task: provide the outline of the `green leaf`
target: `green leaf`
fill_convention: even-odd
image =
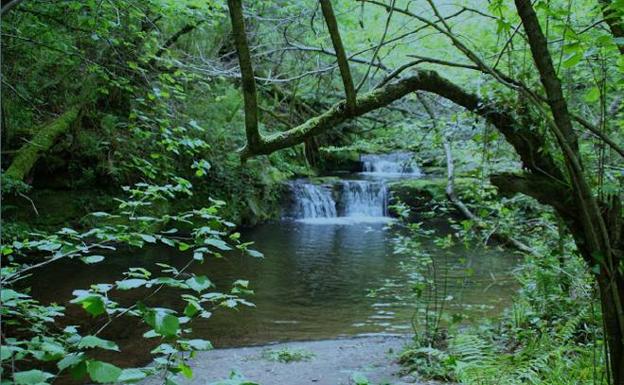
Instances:
[[[15,384],[20,385],[36,385],[43,384],[47,383],[47,380],[55,376],[54,375],[43,371],[34,369],[34,370],[25,371],[19,372],[15,372],[13,377]]]
[[[227,243],[222,240],[214,238],[209,238],[204,240],[204,244],[216,247],[217,248],[224,251],[231,250],[231,248]]]
[[[175,315],[167,313],[164,309],[153,309],[146,314],[145,320],[155,331],[157,333],[163,336],[167,337],[171,337],[176,336],[179,329],[179,319]]]
[[[204,351],[210,350],[214,348],[213,347],[210,341],[205,340],[201,339],[192,339],[190,340],[180,340],[179,343],[184,346],[187,346],[193,350]]]
[[[203,262],[204,260],[204,256],[203,252],[197,251],[195,251],[193,255],[193,259],[199,261]]]
[[[145,242],[150,243],[154,243],[156,242],[156,238],[154,236],[146,234],[139,234],[139,235]]]
[[[206,289],[214,285],[212,283],[206,276],[193,276],[195,277],[190,278],[185,281],[189,288],[198,292],[201,292]]]
[[[600,97],[600,90],[596,87],[592,87],[585,95],[584,99],[589,103],[597,102]]]
[[[84,353],[72,353],[67,355],[57,363],[57,366],[61,371],[67,369],[68,367],[72,367],[84,361]]]
[[[137,382],[147,377],[147,374],[143,370],[131,368],[129,369],[124,369],[121,373],[117,380],[117,381],[126,383],[130,383]]]
[[[21,348],[16,347],[12,346],[2,345],[0,347],[0,361],[4,361],[12,357],[13,353],[19,350],[21,350]]]
[[[105,312],[105,305],[103,297],[99,295],[86,293],[86,295],[84,291],[75,291],[74,294],[78,293],[78,297],[71,301],[71,303],[80,304],[87,312],[93,316],[97,316]]]
[[[190,379],[193,377],[193,372],[191,368],[187,365],[183,363],[179,363],[178,367],[183,375],[187,378]]]
[[[563,68],[569,68],[573,67],[580,62],[583,57],[583,53],[581,52],[575,52],[567,57],[562,63]]]
[[[199,311],[203,310],[201,306],[198,302],[194,301],[189,301],[185,307],[184,310],[184,314],[188,317],[192,317],[198,313]]]
[[[81,257],[81,259],[84,263],[89,264],[93,264],[98,263],[104,260],[105,258],[104,256],[100,255],[93,255],[89,256]]]
[[[262,258],[265,256],[260,252],[252,249],[248,249],[247,252],[248,255],[255,258]]]
[[[117,289],[122,290],[128,290],[140,287],[146,284],[148,280],[142,279],[127,279],[120,281],[116,281]]]
[[[190,247],[190,245],[184,242],[179,242],[178,247],[179,250],[181,251],[185,251],[189,249]]]
[[[29,296],[25,294],[17,292],[11,289],[3,288],[0,292],[0,299],[3,303],[14,299],[21,298],[28,298]]]
[[[120,351],[118,347],[114,342],[107,340],[102,339],[96,336],[89,335],[82,338],[78,346],[78,347],[82,349],[87,348],[100,348],[108,350]]]
[[[122,370],[114,365],[105,362],[99,361],[87,361],[87,371],[89,375],[92,380],[98,383],[109,383],[117,381],[121,374]]]

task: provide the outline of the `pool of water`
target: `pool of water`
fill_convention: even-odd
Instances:
[[[209,276],[221,290],[227,290],[235,279],[248,279],[255,294],[249,298],[256,307],[217,311],[209,320],[199,320],[193,323],[194,335],[211,340],[216,347],[242,346],[280,341],[319,339],[375,333],[405,333],[410,331],[410,319],[414,311],[414,302],[409,296],[407,273],[400,265],[410,257],[393,253],[392,239],[396,234],[387,221],[359,222],[354,219],[347,222],[328,222],[287,221],[262,225],[242,231],[242,239],[255,242],[255,248],[266,256],[262,259],[232,254],[220,259],[194,265],[191,271]],[[441,251],[429,239],[423,238],[422,249],[431,252],[438,265],[455,274],[444,294],[454,297],[447,305],[454,312],[463,312],[474,316],[493,315],[509,304],[515,286],[510,275],[517,260],[512,253],[483,248],[467,249],[459,246]],[[152,247],[136,252],[119,252],[97,265],[85,265],[77,261],[59,263],[40,273],[31,283],[34,296],[44,301],[62,298],[68,299],[75,288],[85,288],[94,283],[112,282],[121,278],[123,271],[132,266],[142,266],[157,272],[157,261],[181,267],[192,256],[168,248]],[[137,325],[121,326],[108,337],[123,339],[131,349],[140,349],[140,335],[144,330]],[[152,301],[160,305],[180,309],[179,292],[163,290]],[[122,301],[129,301],[146,293],[130,291],[121,293]],[[70,317],[82,317],[82,311],[71,305]],[[461,273],[467,266],[472,274]],[[139,345],[132,348],[135,340]]]

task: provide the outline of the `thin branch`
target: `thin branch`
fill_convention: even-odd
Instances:
[[[389,28],[390,23],[394,12],[394,8],[396,0],[392,0],[391,7],[388,13],[388,17],[387,17],[383,33],[379,43],[374,50],[373,55],[371,60],[371,64],[375,62],[381,48],[384,44]],[[364,84],[367,79],[371,69],[371,65],[369,65],[364,75],[356,88],[356,91],[359,91]]]

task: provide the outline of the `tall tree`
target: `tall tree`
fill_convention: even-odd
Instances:
[[[587,264],[600,267],[598,278],[609,351],[611,380],[613,384],[624,384],[624,275],[622,269],[624,231],[621,198],[615,195],[596,198],[584,169],[577,135],[573,127],[573,121],[581,121],[593,128],[591,124],[570,114],[548,47],[548,43],[529,0],[515,0],[516,5],[546,97],[541,96],[524,84],[489,66],[455,36],[434,5],[430,2],[441,25],[429,21],[409,11],[396,9],[426,23],[450,39],[453,45],[475,64],[467,67],[487,73],[502,84],[515,90],[533,104],[539,113],[524,112],[520,120],[502,101],[484,100],[442,77],[434,71],[415,70],[408,76],[394,82],[384,81],[382,86],[355,98],[355,102],[347,100],[340,101],[325,112],[291,129],[263,138],[257,131],[248,126],[248,145],[242,152],[243,157],[265,154],[300,143],[339,124],[377,109],[386,107],[395,101],[415,91],[426,91],[447,99],[482,117],[501,132],[521,158],[525,172],[521,174],[503,174],[492,177],[492,181],[502,192],[526,194],[554,208],[564,220]],[[245,32],[241,1],[230,1],[230,11],[235,36]],[[243,63],[247,53],[238,51],[243,76],[249,78],[251,69]],[[543,150],[553,144],[563,156],[563,164],[559,163],[550,152]],[[538,129],[545,122],[556,139],[552,144],[547,134]],[[415,65],[410,63],[390,74],[390,78],[397,78],[396,74]],[[248,94],[250,85],[243,81],[243,92]],[[246,113],[254,113],[251,105],[246,105]],[[350,103],[355,105],[350,109],[344,107]],[[254,145],[260,135],[260,146]],[[339,62],[342,55],[336,52]]]

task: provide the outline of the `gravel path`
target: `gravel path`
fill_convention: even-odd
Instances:
[[[395,359],[409,339],[404,336],[371,336],[343,339],[284,343],[265,346],[221,349],[201,353],[191,362],[195,377],[191,380],[180,381],[184,384],[207,385],[217,380],[227,378],[233,370],[243,374],[246,379],[262,385],[349,385],[355,383],[351,380],[354,373],[361,373],[374,385],[390,384],[395,385],[417,384],[424,385],[413,381],[411,377],[399,377],[398,372],[400,368]],[[285,363],[267,359],[267,351],[275,352],[283,349],[308,352],[314,355],[309,359]],[[144,385],[151,385],[156,383],[149,381]]]

